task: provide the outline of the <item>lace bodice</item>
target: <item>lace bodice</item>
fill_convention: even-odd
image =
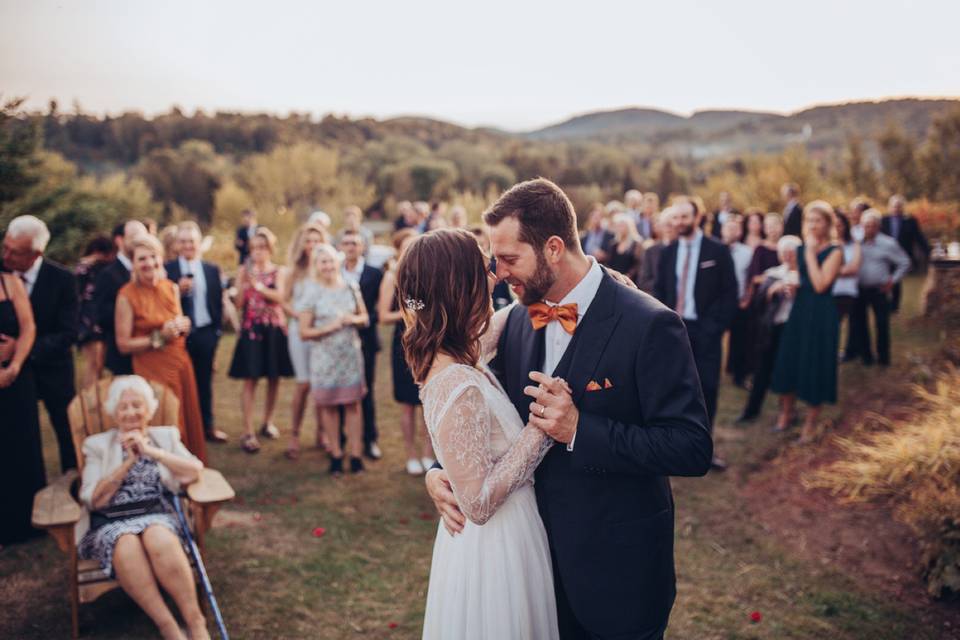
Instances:
[[[446,471],[461,509],[468,519],[477,524],[484,524],[516,489],[530,481],[534,471],[554,441],[537,428],[524,424],[505,392],[490,372],[459,364],[451,364],[433,376],[421,389],[425,420],[438,458]]]

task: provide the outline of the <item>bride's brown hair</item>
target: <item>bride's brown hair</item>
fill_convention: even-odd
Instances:
[[[424,381],[436,356],[442,352],[452,357],[455,361],[472,366],[478,363],[480,356],[480,338],[486,330],[492,313],[491,297],[489,289],[487,262],[474,236],[464,229],[442,229],[429,232],[417,238],[405,249],[398,265],[396,293],[406,326],[402,341],[406,359],[415,380],[420,384]]]

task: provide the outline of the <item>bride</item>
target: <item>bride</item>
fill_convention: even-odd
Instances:
[[[546,533],[539,515],[532,483],[532,473],[555,441],[531,424],[526,426],[496,378],[484,364],[494,352],[508,309],[493,314],[490,291],[490,271],[474,236],[462,230],[438,230],[419,237],[405,250],[398,267],[398,294],[407,327],[403,340],[404,351],[414,377],[420,385],[425,418],[437,457],[448,475],[457,500],[468,521],[461,534],[453,537],[440,524],[434,548],[422,638],[505,639],[547,639],[559,637],[551,563]],[[551,384],[566,386],[564,381],[555,378]]]

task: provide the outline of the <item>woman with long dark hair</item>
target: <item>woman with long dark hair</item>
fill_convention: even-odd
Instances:
[[[462,230],[439,230],[414,240],[402,256],[396,282],[406,328],[402,345],[415,380],[420,384],[425,417],[435,448],[468,523],[460,534],[451,537],[440,523],[435,543],[423,630],[424,639],[446,638],[456,628],[475,638],[551,639],[559,636],[549,547],[530,478],[554,440],[531,424],[526,425],[496,379],[484,363],[509,310],[501,310],[494,322],[490,293],[491,277],[486,259],[472,235]]]

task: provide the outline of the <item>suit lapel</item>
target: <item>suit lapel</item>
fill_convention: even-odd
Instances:
[[[576,339],[570,343],[573,350],[570,360],[566,378],[573,391],[573,403],[578,404],[594,372],[619,318],[615,311],[614,304],[618,286],[609,275],[605,274],[601,284],[583,319],[576,329]]]
[[[33,284],[29,297],[33,308],[34,315],[37,316],[43,305],[41,298],[46,287],[46,282],[48,275],[48,268],[45,260],[42,260],[36,279]]]

